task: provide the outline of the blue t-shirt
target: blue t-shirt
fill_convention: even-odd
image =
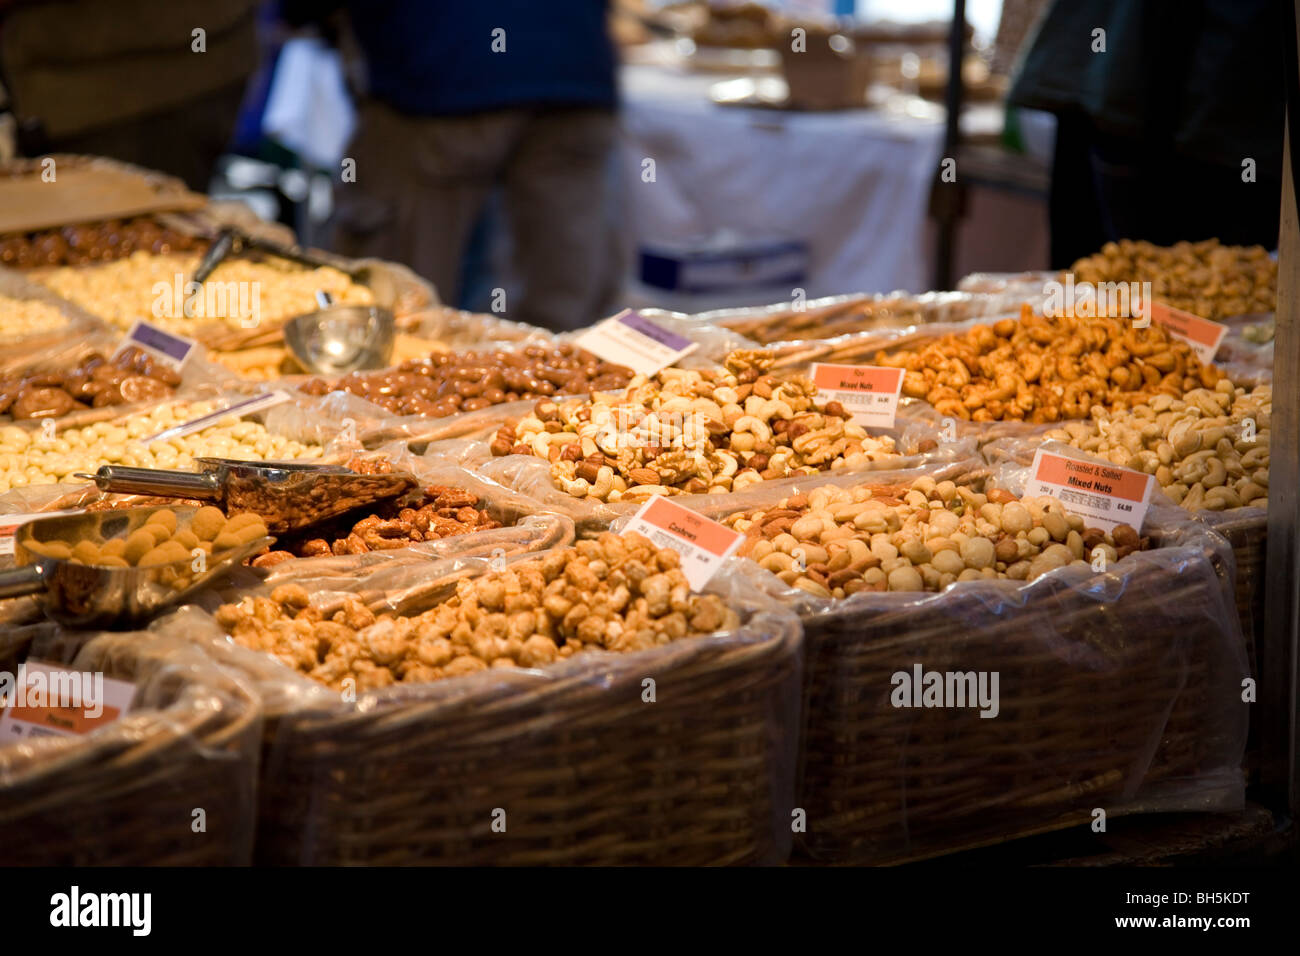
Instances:
[[[616,103],[614,50],[606,26],[607,0],[347,0],[353,29],[367,59],[370,95],[401,112],[417,115],[460,114],[519,106],[552,105],[613,107]]]

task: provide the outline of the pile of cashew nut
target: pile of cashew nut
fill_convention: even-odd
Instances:
[[[854,467],[895,455],[894,441],[887,436],[870,437],[836,401],[818,408],[814,383],[802,376],[769,374],[771,355],[761,351],[736,351],[727,356],[725,368],[713,370],[666,369],[649,378],[638,375],[621,396],[539,402],[533,414],[500,430],[492,444],[493,455],[529,454],[551,461],[552,477],[568,494],[607,501],[644,500],[652,496],[739,491],[762,480]]]
[[[1216,238],[1198,242],[1180,242],[1171,247],[1161,247],[1145,241],[1124,240],[1107,243],[1098,254],[1076,261],[1071,269],[1078,281],[1091,283],[1145,281],[1152,282],[1152,296],[1175,307],[1209,319],[1274,311],[1276,304],[1277,263],[1262,246],[1243,247],[1222,245]]]
[[[1098,415],[1089,422],[1069,423],[1047,435],[1131,469],[1153,474],[1167,495],[1187,509],[1221,511],[1244,506],[1268,507],[1271,386],[1237,387],[1224,378],[1212,389],[1196,389],[1179,398],[1162,395],[1124,412]]]
[[[914,349],[876,355],[875,364],[906,369],[902,390],[906,396],[928,400],[941,415],[975,421],[1025,420],[1034,424],[1086,418],[1098,407],[1107,410],[1128,408],[1161,393],[1177,396],[1197,387],[1213,388],[1223,375],[1216,367],[1202,365],[1186,342],[1168,335],[1160,325],[1134,329],[1131,319],[1038,316],[1025,305],[1020,318],[976,325],[963,334],[951,333]]]

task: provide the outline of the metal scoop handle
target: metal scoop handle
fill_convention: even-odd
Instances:
[[[39,565],[34,564],[0,571],[0,599],[24,596],[40,592],[45,589],[44,569]]]
[[[235,249],[237,241],[237,235],[231,230],[222,230],[202,258],[193,276],[193,281],[201,285],[205,282],[220,263],[226,259]]]
[[[296,245],[286,246],[273,241],[250,235],[234,227],[224,227],[217,234],[193,275],[193,281],[200,284],[206,281],[221,262],[232,255],[238,255],[248,250],[256,250],[310,268],[329,267],[344,271],[355,281],[361,280],[364,269],[350,271],[346,266],[316,255]]]
[[[151,469],[114,465],[100,466],[95,474],[76,473],[76,477],[94,481],[100,491],[118,493],[206,500],[219,500],[222,496],[222,485],[220,473],[214,472],[199,472]]]

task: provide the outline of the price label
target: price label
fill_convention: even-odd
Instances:
[[[232,415],[243,416],[278,405],[291,400],[292,396],[283,389],[267,393],[263,393],[206,414],[142,440],[145,444],[156,441],[165,441],[197,432],[211,426]]]
[[[623,365],[640,374],[651,375],[675,363],[698,348],[698,344],[664,329],[635,311],[626,311],[603,321],[578,337],[577,344],[606,361]]]
[[[152,355],[165,364],[179,371],[191,356],[197,345],[195,341],[166,331],[145,321],[136,321],[130,328],[122,344],[115,353],[114,358],[130,347],[138,348]]]
[[[1155,301],[1150,303],[1151,321],[1163,327],[1172,335],[1187,342],[1202,363],[1207,365],[1211,363],[1227,330],[1227,326],[1200,317],[1192,313],[1173,308],[1161,302]]]
[[[661,496],[654,496],[642,507],[623,530],[642,534],[661,547],[671,548],[681,556],[681,567],[692,589],[701,590],[725,560],[737,550],[744,536]]]
[[[0,515],[0,556],[14,554],[15,535],[19,527],[31,521],[43,518],[80,513],[76,510],[63,510],[40,513],[31,513]]]
[[[0,745],[18,739],[28,739],[43,736],[80,736],[115,720],[129,710],[135,694],[135,686],[128,682],[105,678],[102,673],[73,671],[44,662],[28,661],[18,666],[16,675],[0,671],[0,694],[4,708],[0,716]]]
[[[904,374],[904,369],[882,367],[841,365],[814,363],[812,367],[812,379],[818,390],[817,399],[823,406],[830,401],[839,401],[851,414],[854,422],[865,427],[890,428],[894,425]]]
[[[1046,495],[1056,498],[1070,511],[1085,518],[1089,526],[1111,531],[1120,525],[1128,525],[1140,532],[1148,506],[1153,476],[1111,465],[1083,461],[1045,452],[1039,448],[1032,463],[1026,490],[1026,496]]]

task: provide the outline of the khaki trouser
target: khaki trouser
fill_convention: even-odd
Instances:
[[[609,163],[617,136],[614,112],[595,108],[515,109],[452,117],[407,117],[373,101],[362,105],[359,128],[347,156],[355,161],[356,181],[338,184],[335,245],[343,255],[380,257],[406,263],[434,284],[443,302],[458,302],[461,264],[467,241],[494,185],[502,188],[520,293],[507,303],[506,317],[558,330],[582,327],[609,312],[622,272],[611,231]]]

